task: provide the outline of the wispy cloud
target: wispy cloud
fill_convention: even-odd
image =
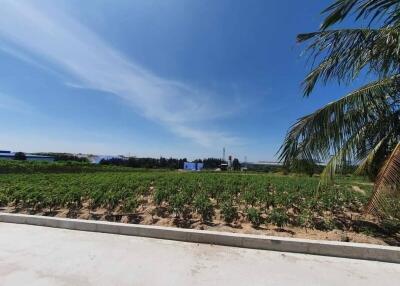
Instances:
[[[30,114],[35,111],[34,110],[29,104],[14,97],[5,94],[0,92],[0,110],[4,110],[14,112],[26,114]]]
[[[162,78],[137,64],[123,55],[74,18],[65,14],[49,2],[41,2],[41,8],[32,5],[33,1],[2,0],[0,14],[0,46],[4,43],[8,47],[5,51],[25,61],[37,64],[37,57],[41,59],[40,66],[49,65],[53,70],[55,65],[59,70],[71,76],[73,80],[66,83],[70,86],[88,88],[111,93],[126,101],[138,112],[149,119],[158,122],[179,136],[191,139],[200,144],[210,147],[217,139],[220,144],[235,144],[239,142],[239,138],[229,135],[222,131],[198,128],[193,126],[201,126],[202,122],[228,115],[221,112],[222,108],[215,100],[216,96],[211,91],[200,90],[181,82]],[[8,50],[11,44],[15,50]]]

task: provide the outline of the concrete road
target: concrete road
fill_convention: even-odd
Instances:
[[[397,285],[400,280],[400,265],[387,263],[287,253],[188,243],[145,238],[57,229],[35,226],[0,223],[0,286],[23,285],[49,285],[53,286],[64,285],[110,285],[219,285],[246,285],[361,285]]]

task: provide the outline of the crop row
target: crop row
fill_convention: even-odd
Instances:
[[[306,226],[313,226],[317,218],[325,216],[327,212],[333,215],[338,215],[347,211],[359,212],[365,203],[367,197],[353,191],[347,186],[338,186],[323,190],[318,190],[318,178],[282,176],[263,174],[198,173],[158,172],[136,172],[130,173],[103,172],[87,174],[54,174],[4,175],[0,176],[0,205],[33,210],[46,210],[50,212],[61,207],[76,210],[86,206],[90,211],[105,207],[109,213],[136,213],[142,204],[153,204],[159,208],[167,209],[171,216],[181,218],[194,213],[198,214],[203,221],[212,221],[217,211],[226,222],[230,223],[243,216],[255,225],[268,222],[281,226],[288,224]]]
[[[103,165],[93,164],[86,162],[67,161],[49,162],[28,161],[8,160],[0,160],[0,174],[15,174],[19,173],[21,174],[44,173],[81,173],[106,172],[131,172],[135,170],[127,167],[109,165],[105,166]],[[144,171],[139,169],[135,169],[138,171]]]

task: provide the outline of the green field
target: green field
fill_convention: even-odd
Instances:
[[[147,170],[122,167],[102,166],[79,163],[60,163],[0,162],[0,211],[62,217],[105,220],[132,223],[143,223],[205,229],[222,227],[226,230],[239,231],[250,228],[254,230],[284,230],[293,233],[306,230],[306,238],[313,231],[328,233],[333,230],[339,230],[343,233],[362,233],[368,236],[391,238],[390,244],[400,244],[399,227],[400,208],[398,202],[390,210],[397,215],[388,218],[365,216],[363,210],[372,192],[373,184],[363,177],[347,176],[338,176],[330,187],[319,188],[319,177],[295,174],[226,172],[189,172],[161,170]],[[336,236],[331,239],[341,239]]]
[[[279,226],[294,225],[313,227],[315,223],[332,224],[332,220],[325,223],[324,218],[327,211],[333,217],[344,212],[361,212],[371,188],[363,178],[344,177],[338,178],[338,184],[325,190],[318,190],[318,177],[288,176],[273,174],[211,173],[212,172],[192,173],[157,171],[136,171],[131,172],[61,173],[63,174],[45,173],[0,175],[0,205],[19,209],[25,209],[33,212],[46,210],[52,212],[59,208],[66,208],[72,211],[82,208],[84,204],[89,210],[94,211],[98,208],[105,208],[110,214],[117,213],[124,214],[137,212],[141,204],[147,204],[149,200],[156,206],[165,208],[170,216],[182,218],[189,213],[198,213],[203,221],[212,221],[215,210],[219,210],[226,222],[232,222],[237,218],[239,213],[244,214],[255,225],[261,224],[264,220]],[[356,185],[365,190],[366,195],[351,188]]]

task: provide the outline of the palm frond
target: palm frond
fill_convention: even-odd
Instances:
[[[306,159],[316,161],[325,161],[329,156],[332,151],[338,152],[351,136],[358,133],[362,128],[370,122],[376,122],[382,115],[388,109],[386,99],[383,95],[391,91],[394,81],[398,81],[398,76],[390,78],[384,79],[373,82],[347,95],[336,101],[331,103],[311,114],[300,118],[290,129],[279,151],[279,159],[287,164],[294,159]]]
[[[340,168],[347,164],[355,155],[357,151],[358,146],[364,142],[366,138],[366,131],[368,127],[366,125],[362,128],[347,140],[336,154],[332,156],[326,165],[321,175],[320,185],[326,185],[333,180],[333,178],[338,168]]]
[[[332,182],[335,175],[338,167],[342,166],[346,156],[346,152],[345,148],[342,148],[339,152],[332,156],[331,158],[326,165],[321,174],[320,178],[319,187],[328,185],[331,181]]]
[[[368,169],[369,175],[376,176],[378,170],[382,166],[377,177],[374,192],[367,209],[371,212],[376,212],[385,207],[385,197],[393,190],[400,190],[400,36],[400,0],[337,0],[323,12],[327,16],[318,32],[297,35],[298,42],[308,42],[309,46],[305,50],[312,62],[312,69],[303,83],[304,95],[309,96],[318,83],[326,84],[333,79],[340,84],[348,84],[362,74],[367,74],[376,78],[376,80],[310,114],[299,119],[290,129],[279,151],[279,159],[287,164],[299,159],[313,161],[328,162],[322,174],[322,179],[331,180],[336,171],[349,161],[353,163],[359,163],[358,172]],[[358,20],[362,20],[361,28],[328,30],[333,26],[352,14]],[[365,25],[365,20],[370,20],[369,24]]]
[[[374,192],[368,204],[366,211],[370,213],[377,213],[385,204],[385,195],[389,193],[390,191],[397,190],[400,185],[400,143],[399,141],[390,156],[385,163],[380,172],[375,183]]]
[[[321,30],[324,30],[341,21],[345,18],[351,13],[354,12],[356,16],[356,19],[369,19],[371,23],[379,19],[385,23],[385,25],[393,25],[398,22],[399,12],[400,8],[399,5],[399,1],[395,0],[337,0],[336,2],[323,11],[323,13],[328,14],[325,20],[321,26]]]
[[[303,83],[304,91],[304,96],[309,96],[317,82],[319,81],[325,84],[330,80],[347,83],[353,80],[359,75],[362,70],[375,73],[382,77],[390,77],[390,75],[397,73],[399,67],[400,53],[400,31],[398,28],[390,27],[381,29],[348,29],[325,31],[298,35],[297,40],[300,42],[311,41],[308,47],[305,51],[313,61],[318,63],[307,76]]]
[[[369,151],[367,156],[361,161],[357,168],[355,172],[356,175],[361,175],[365,174],[370,166],[371,166],[375,159],[375,157],[379,152],[379,151],[384,144],[388,139],[388,135],[386,136],[385,136]]]

